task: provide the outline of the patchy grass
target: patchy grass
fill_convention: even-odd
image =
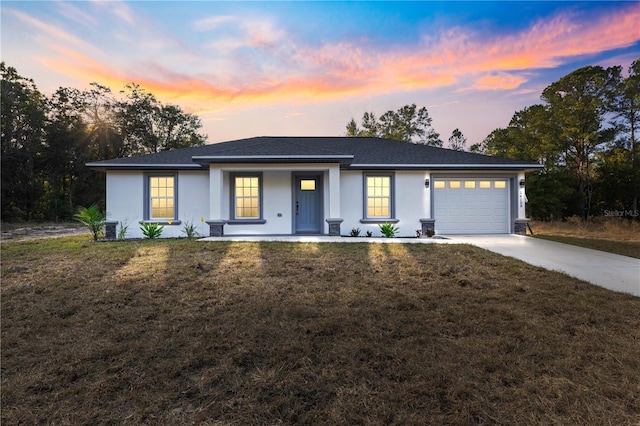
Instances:
[[[603,251],[631,257],[640,258],[640,221],[633,221],[621,218],[608,218],[600,217],[587,221],[583,221],[578,218],[570,218],[566,221],[546,222],[531,222],[535,237],[546,239],[559,242]]]
[[[585,238],[553,235],[536,234],[535,237],[539,238],[583,247],[607,252],[636,258],[640,258],[640,242],[630,241],[624,241],[606,240]]]
[[[640,420],[640,298],[619,294],[470,246],[373,244],[206,243],[184,240],[93,243],[81,237],[6,243],[2,245],[2,424],[360,424],[637,424]]]

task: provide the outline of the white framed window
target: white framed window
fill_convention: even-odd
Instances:
[[[395,214],[394,207],[394,174],[365,174],[364,179],[364,218],[373,220],[382,219],[393,219]]]
[[[249,174],[235,173],[231,175],[232,192],[231,199],[231,219],[237,221],[262,221],[262,174],[255,173]]]
[[[145,187],[145,220],[162,222],[167,221],[174,221],[178,219],[177,204],[177,175],[172,174],[168,175],[147,175]]]

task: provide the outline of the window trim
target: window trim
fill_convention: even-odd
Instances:
[[[230,212],[229,216],[230,218],[226,223],[230,225],[251,224],[262,224],[266,223],[263,214],[263,206],[264,202],[263,191],[263,172],[234,172],[229,174],[230,180]],[[259,214],[259,218],[236,218],[236,198],[235,194],[236,190],[236,177],[258,177],[258,194]]]
[[[179,204],[178,183],[178,173],[144,173],[144,193],[143,220],[139,223],[157,223],[163,225],[178,225],[182,223],[178,220],[179,214],[178,208]],[[150,189],[151,183],[151,178],[157,178],[160,177],[169,177],[174,179],[174,193],[173,197],[174,203],[174,214],[173,218],[158,218],[156,219],[151,217],[151,193]]]
[[[368,173],[363,173],[363,214],[360,223],[366,224],[367,223],[371,224],[384,223],[398,223],[399,221],[395,215],[396,211],[395,210],[395,173],[391,172],[370,172]],[[390,217],[368,217],[368,190],[367,181],[369,177],[388,177],[390,180],[390,192],[389,199]]]

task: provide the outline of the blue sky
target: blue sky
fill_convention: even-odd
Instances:
[[[166,103],[174,103],[201,117],[210,142],[262,135],[342,135],[350,118],[360,119],[365,110],[379,114],[413,103],[428,108],[435,129],[446,142],[454,128],[459,128],[471,144],[482,141],[494,128],[506,126],[513,113],[538,101],[543,88],[581,65],[621,65],[626,68],[640,56],[640,2],[418,2],[264,2],[150,1],[121,2],[97,1],[1,2],[1,59],[35,81],[42,92],[51,93],[59,87],[85,88],[94,81],[118,91],[130,82],[138,83]]]

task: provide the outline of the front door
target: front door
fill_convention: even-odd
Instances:
[[[295,188],[294,211],[295,233],[307,233],[320,234],[322,231],[322,180],[320,176],[295,175]]]

